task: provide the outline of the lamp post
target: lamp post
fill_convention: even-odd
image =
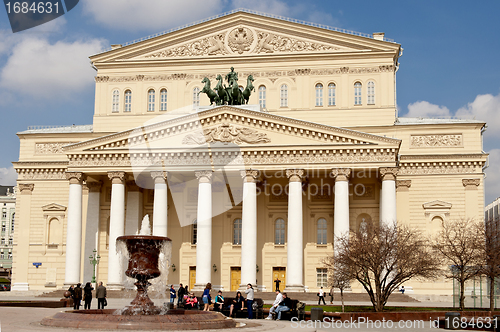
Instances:
[[[100,257],[97,253],[96,248],[95,250],[94,248],[93,253],[90,257],[89,255],[90,263],[92,266],[93,264],[93,270],[92,281],[90,281],[94,284],[96,284],[96,265],[100,264],[99,263]]]

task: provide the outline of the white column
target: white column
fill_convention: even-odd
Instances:
[[[153,226],[152,235],[157,236],[167,236],[168,205],[168,197],[167,186],[166,179],[167,181],[168,172],[164,171],[152,171],[151,175],[155,182],[154,189],[154,196],[153,219]]]
[[[345,168],[337,168],[332,170],[332,175],[335,179],[334,195],[334,251],[336,247],[335,242],[336,244],[337,239],[349,233],[349,184],[348,180],[352,170]]]
[[[102,182],[93,182],[87,181],[86,184],[89,189],[87,209],[87,215],[85,233],[85,243],[83,259],[84,263],[83,280],[84,282],[91,281],[93,274],[93,266],[89,262],[89,258],[93,253],[93,249],[99,251],[98,244],[99,223],[100,217],[100,193]],[[96,275],[97,273],[97,267],[96,269]]]
[[[257,261],[257,212],[256,179],[258,175],[258,170],[243,170],[241,173],[243,180],[242,222],[241,256],[241,280],[240,289],[246,289],[246,285],[249,283],[255,286],[257,275],[256,269]]]
[[[125,235],[134,235],[138,233],[142,221],[143,215],[143,196],[142,189],[138,187],[135,181],[126,181],[127,189],[127,202],[125,218]]]
[[[195,286],[193,290],[200,291],[204,289],[207,283],[211,282],[212,259],[212,175],[212,171],[209,170],[205,171],[198,171],[194,173],[199,181],[198,194],[197,221],[197,232],[196,255],[196,279]]]
[[[286,280],[285,291],[293,292],[298,291],[304,291],[303,278],[303,221],[302,198],[302,178],[304,173],[304,169],[287,169],[286,174],[289,179],[288,210],[287,241],[287,261]]]
[[[398,168],[394,167],[388,167],[384,168],[380,168],[380,172],[382,183],[382,188],[380,202],[380,223],[387,225],[392,225],[397,222],[397,215],[396,192],[396,177],[398,172]]]
[[[108,279],[107,288],[113,290],[119,290],[123,288],[124,268],[121,263],[121,257],[116,251],[116,239],[124,234],[125,208],[125,187],[124,182],[125,172],[108,172],[108,176],[112,183],[110,217],[109,242],[108,274]]]
[[[81,259],[82,233],[82,188],[83,174],[80,172],[67,172],[66,176],[69,181],[69,200],[68,205],[67,228],[66,251],[65,278],[64,286],[80,283]]]

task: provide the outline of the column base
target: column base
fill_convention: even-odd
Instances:
[[[105,285],[107,290],[120,290],[120,291],[124,289],[124,285],[120,283],[107,283],[109,284]]]
[[[305,288],[304,285],[286,285],[284,291],[287,292],[305,292]]]
[[[203,292],[206,287],[206,283],[199,284],[195,283],[194,287],[189,291],[191,291],[195,292],[194,291],[198,292],[199,291]]]
[[[220,289],[220,291],[224,291],[224,286],[222,285],[212,285],[212,291],[214,291],[218,292]],[[216,294],[214,297],[215,299]]]
[[[257,285],[256,290],[256,291],[261,292],[266,292],[267,290],[265,285]]]
[[[29,284],[27,283],[14,283],[11,288],[12,291],[29,291]]]

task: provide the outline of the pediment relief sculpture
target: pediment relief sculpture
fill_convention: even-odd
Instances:
[[[185,136],[182,141],[183,144],[192,145],[200,145],[208,143],[216,142],[240,144],[245,143],[252,144],[265,143],[269,143],[270,140],[265,133],[260,133],[253,129],[242,127],[238,127],[228,124],[223,124],[213,128],[204,129],[203,132],[199,132]]]

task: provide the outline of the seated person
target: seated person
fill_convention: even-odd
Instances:
[[[243,303],[245,299],[242,296],[241,292],[239,291],[238,291],[234,300],[233,299],[233,303],[229,306],[228,307],[230,310],[230,315],[228,316],[232,317],[233,311],[237,310],[235,311],[241,310]]]
[[[197,297],[195,297],[193,293],[190,293],[189,297],[187,298],[185,303],[184,306],[185,309],[194,309],[198,308],[198,302]]]
[[[290,311],[292,306],[292,301],[287,297],[287,293],[283,293],[283,299],[279,304],[275,311],[277,314],[277,320],[281,320],[281,313],[285,311]]]
[[[218,294],[215,299],[214,308],[215,311],[222,311],[223,306],[224,302],[224,297],[222,295],[222,291],[220,290],[219,289]]]

